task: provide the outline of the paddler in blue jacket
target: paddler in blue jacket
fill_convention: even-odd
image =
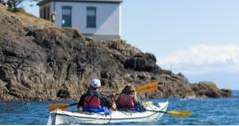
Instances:
[[[79,112],[81,111],[90,112],[101,113],[110,114],[111,103],[110,102],[106,97],[101,94],[100,93],[101,81],[98,79],[93,79],[90,84],[90,86],[87,92],[81,96],[80,100],[77,107]]]

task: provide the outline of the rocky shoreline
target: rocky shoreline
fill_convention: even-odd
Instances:
[[[107,41],[103,41],[99,42],[81,35],[77,30],[71,29],[62,29],[54,27],[51,23],[21,12],[17,13],[8,12],[5,7],[0,6],[0,89],[0,99],[9,101],[14,100],[54,100],[61,89],[68,92],[71,99],[79,99],[80,96],[86,89],[90,80],[97,77],[102,80],[103,89],[105,93],[118,92],[128,83],[137,85],[146,83],[155,80],[159,80],[157,92],[148,94],[148,97],[155,98],[166,98],[170,97],[187,98],[208,98],[231,97],[231,91],[226,89],[218,89],[214,83],[210,82],[200,82],[192,85],[182,73],[175,74],[170,71],[161,69],[156,63],[156,59],[154,55],[149,53],[145,53],[121,40]]]

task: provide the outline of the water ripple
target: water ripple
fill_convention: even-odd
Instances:
[[[183,110],[192,111],[193,113],[191,117],[183,119],[181,118],[175,118],[168,115],[164,115],[161,119],[155,122],[145,123],[149,125],[155,124],[153,125],[173,125],[177,124],[184,125],[228,125],[228,124],[233,125],[239,125],[239,92],[234,92],[234,97],[230,98],[222,99],[167,99],[169,102],[169,106],[168,110]],[[0,124],[9,125],[19,124],[24,125],[22,124],[31,125],[37,125],[46,124],[48,117],[48,108],[49,102],[31,102],[27,103],[15,102],[10,102],[6,103],[0,102]],[[166,101],[163,99],[159,101]]]

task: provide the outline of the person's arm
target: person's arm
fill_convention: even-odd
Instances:
[[[109,100],[105,97],[101,95],[100,97],[99,97],[101,101],[101,105],[104,107],[111,108],[111,105]]]
[[[137,94],[138,93],[134,92],[134,98],[135,102],[138,102],[139,100],[137,96]]]
[[[109,99],[110,103],[111,109],[115,111],[117,109],[116,102],[116,98],[117,98],[115,93],[113,93],[110,97]]]
[[[140,99],[135,95],[134,97],[135,103],[137,110],[141,111],[145,111],[146,110],[141,99]]]
[[[82,109],[82,108],[84,104],[84,100],[86,96],[86,94],[85,94],[83,95],[82,95],[78,103],[77,108],[78,110]]]

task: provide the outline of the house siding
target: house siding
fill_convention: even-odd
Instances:
[[[121,6],[120,4],[112,3],[96,3],[76,2],[56,2],[52,3],[51,1],[51,3],[55,9],[56,14],[56,18],[55,22],[58,27],[62,27],[62,7],[65,6],[71,6],[72,8],[72,28],[78,29],[82,33],[87,35],[91,35],[100,36],[100,35],[105,36],[109,36],[106,38],[110,38],[116,36],[121,36]],[[87,28],[87,19],[86,15],[87,7],[96,7],[96,28]]]

